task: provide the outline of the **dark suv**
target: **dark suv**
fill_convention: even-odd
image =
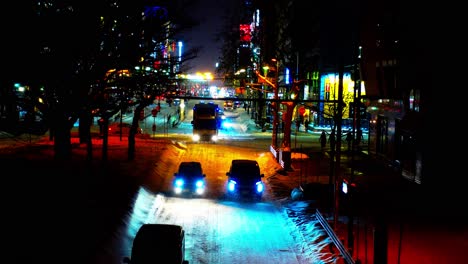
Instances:
[[[232,160],[230,170],[225,174],[228,176],[227,189],[227,194],[228,198],[232,197],[236,197],[253,198],[258,200],[262,198],[262,195],[264,191],[264,185],[261,178],[265,176],[262,173],[261,175],[259,166],[256,160],[236,159],[237,160]]]
[[[162,260],[167,264],[189,264],[188,260],[185,260],[185,231],[183,227],[179,225],[169,224],[143,224],[138,231],[133,241],[131,252],[131,257],[124,257],[123,263],[134,264],[139,264],[158,263]]]
[[[188,161],[184,162],[181,162],[178,169],[178,172],[174,173],[173,192],[176,195],[191,195],[202,196],[205,191],[205,179],[206,175],[203,172],[202,167],[200,162],[192,161]]]

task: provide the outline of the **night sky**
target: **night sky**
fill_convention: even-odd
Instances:
[[[233,2],[233,0],[199,0],[200,4],[193,8],[193,12],[192,15],[201,22],[199,26],[184,34],[181,39],[184,43],[186,51],[193,47],[200,46],[201,48],[197,58],[187,62],[191,68],[188,72],[196,72],[198,71],[203,72],[207,71],[214,72],[216,63],[220,54],[221,41],[215,41],[215,35],[222,29],[223,23],[223,16],[225,15],[226,9],[229,3]]]

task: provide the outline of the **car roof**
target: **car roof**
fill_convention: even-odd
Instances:
[[[179,166],[179,167],[182,166],[190,166],[201,167],[201,163],[197,161],[184,161],[186,162],[181,162]]]
[[[258,162],[256,160],[240,159],[234,159],[236,160],[232,160],[232,165],[246,164],[247,165],[254,165],[258,166]]]
[[[136,236],[138,237],[151,236],[157,235],[162,236],[168,239],[179,239],[177,238],[184,234],[184,230],[182,226],[174,224],[143,224],[138,231]]]

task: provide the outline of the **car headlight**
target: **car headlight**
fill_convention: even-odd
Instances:
[[[182,179],[177,179],[175,182],[175,186],[178,187],[182,187],[184,184],[184,180]]]
[[[228,191],[234,192],[232,191],[235,191],[235,188],[237,183],[235,181],[231,180],[228,182],[228,187],[227,185]]]
[[[264,186],[262,182],[260,181],[256,183],[256,189],[257,193],[262,193],[264,190]]]
[[[218,140],[218,136],[217,135],[213,135],[215,136],[212,136],[212,141],[217,141]]]
[[[195,141],[199,141],[200,139],[200,135],[196,134],[192,136],[192,139]]]
[[[204,186],[204,182],[202,180],[198,180],[197,182],[196,180],[195,186],[198,188],[203,188]]]
[[[204,193],[205,189],[205,184],[203,180],[197,180],[195,184],[195,191],[197,195],[202,195]]]
[[[183,179],[176,179],[174,183],[174,192],[177,194],[181,194],[183,192],[183,188],[184,184],[185,183]]]

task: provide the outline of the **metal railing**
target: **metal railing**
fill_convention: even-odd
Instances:
[[[316,212],[316,216],[320,223],[327,233],[335,245],[338,249],[341,255],[347,264],[355,264],[355,262],[350,254],[339,239],[338,238],[333,230],[330,226],[327,221],[317,209]]]

